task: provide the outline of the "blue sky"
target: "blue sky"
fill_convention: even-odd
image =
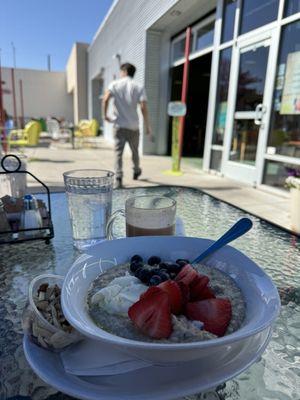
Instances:
[[[12,41],[16,49],[16,63],[17,67],[40,69],[47,69],[47,54],[51,54],[51,62],[52,70],[64,70],[70,52],[74,42],[86,42],[90,43],[100,24],[107,13],[109,8],[113,0],[0,0],[0,42],[2,66],[13,66],[13,53],[11,43]]]

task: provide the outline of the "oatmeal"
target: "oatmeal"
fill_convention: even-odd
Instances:
[[[149,342],[170,343],[177,343],[192,342],[212,339],[221,336],[230,334],[240,328],[245,316],[245,303],[241,292],[232,279],[218,269],[199,264],[188,266],[184,263],[180,266],[188,272],[197,275],[190,287],[189,293],[185,294],[191,299],[185,307],[185,315],[174,308],[171,314],[165,317],[165,313],[161,315],[161,332],[170,332],[167,334],[157,335],[150,325],[149,318],[145,317],[145,328],[148,336],[143,329],[138,329],[141,318],[139,314],[143,314],[145,305],[151,308],[151,303],[143,293],[159,297],[157,311],[163,313],[163,306],[166,294],[161,293],[160,286],[168,291],[176,286],[184,289],[189,278],[183,269],[178,273],[176,264],[166,264],[160,263],[160,270],[154,265],[148,265],[138,268],[127,263],[112,268],[95,279],[88,292],[87,301],[90,315],[98,326],[111,333],[125,338]],[[198,312],[201,317],[206,306],[215,307],[216,303],[221,304],[225,311],[230,309],[230,317],[223,333],[219,334],[219,330],[208,321],[204,318],[197,318]],[[164,274],[169,276],[164,278],[164,283],[154,286],[157,275],[162,278]],[[193,297],[196,289],[201,292],[204,297],[199,299]],[[219,312],[219,319],[223,319],[223,313]],[[150,280],[150,289],[147,285]],[[142,294],[143,301],[139,300]],[[138,259],[135,263],[142,262]],[[138,280],[135,276],[139,276]],[[137,324],[133,323],[137,320]]]

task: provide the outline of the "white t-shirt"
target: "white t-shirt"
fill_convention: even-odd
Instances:
[[[146,95],[144,88],[137,83],[130,77],[125,77],[118,80],[111,82],[108,88],[110,92],[114,99],[114,126],[117,128],[124,128],[132,130],[139,130],[139,120],[137,111],[137,107],[140,102],[147,100]]]

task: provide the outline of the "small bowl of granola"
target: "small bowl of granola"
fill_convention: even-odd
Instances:
[[[30,336],[33,341],[40,346],[47,349],[59,351],[72,344],[77,342],[82,339],[82,335],[77,332],[69,323],[64,316],[61,306],[61,289],[63,284],[64,276],[49,274],[44,274],[36,277],[32,280],[29,286],[29,301],[23,313],[22,322],[24,333]]]

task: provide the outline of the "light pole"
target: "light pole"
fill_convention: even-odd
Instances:
[[[2,83],[3,85],[2,79],[2,75],[1,58],[1,48],[0,51],[0,126],[1,128],[4,124],[4,117],[3,102],[3,98]],[[0,137],[2,132],[0,130]]]
[[[13,53],[13,65],[15,69],[16,67],[16,49],[13,42],[11,42],[12,49]]]
[[[47,56],[47,64],[48,70],[50,73],[51,69],[51,56],[49,53]]]

